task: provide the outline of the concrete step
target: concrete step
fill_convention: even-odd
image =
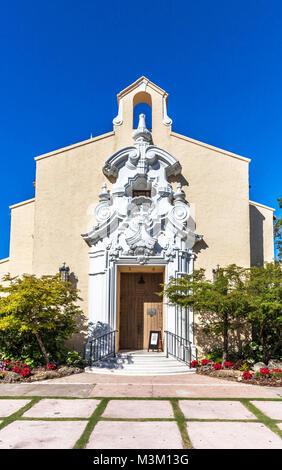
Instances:
[[[134,351],[132,352],[128,352],[118,353],[115,358],[111,357],[105,359],[90,366],[85,368],[86,373],[87,372],[102,374],[112,374],[121,375],[137,376],[166,375],[195,373],[195,369],[190,369],[188,365],[171,357],[167,358],[165,352],[157,353],[149,353],[146,351]]]
[[[147,372],[135,370],[137,371],[130,370],[132,371],[127,370],[117,369],[103,369],[92,367],[87,367],[86,369],[85,367],[85,372],[100,374],[120,375],[123,376],[165,376],[176,375],[187,374],[191,374],[195,373],[195,369],[178,370],[168,371],[145,371]]]

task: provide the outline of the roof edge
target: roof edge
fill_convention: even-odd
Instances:
[[[1,259],[0,260],[0,264],[2,264],[11,260],[10,259],[9,257]]]
[[[131,90],[135,88],[142,82],[146,83],[146,85],[151,85],[155,90],[161,94],[166,96],[168,95],[166,91],[161,88],[150,80],[144,76],[141,76],[141,77],[124,89],[118,93],[117,97],[118,101],[125,95],[129,93]]]
[[[21,206],[31,203],[35,201],[35,198],[31,198],[31,199],[20,202],[13,205],[9,206],[9,209],[14,209]]]
[[[50,157],[57,154],[82,146],[111,136],[115,134],[114,130],[109,132],[92,138],[64,147],[55,150],[35,157],[34,158],[35,161]]]
[[[276,210],[276,209],[269,206],[264,205],[260,203],[259,203],[249,200],[249,204],[256,206],[258,206],[269,210],[273,212]]]

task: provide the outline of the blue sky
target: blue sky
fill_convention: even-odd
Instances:
[[[282,108],[282,2],[278,0],[214,0],[186,0],[138,2],[82,0],[78,1],[52,0],[45,2],[18,0],[1,4],[0,31],[0,127],[1,149],[0,224],[0,259],[9,256],[10,213],[8,206],[34,196],[35,156],[88,138],[112,130],[112,119],[117,114],[116,94],[143,74],[169,93],[168,115],[173,119],[173,131],[253,159],[250,166],[250,199],[279,209],[276,199],[281,193]]]

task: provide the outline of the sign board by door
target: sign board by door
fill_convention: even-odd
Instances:
[[[149,334],[149,338],[148,351],[151,349],[156,350],[162,349],[162,344],[161,331],[157,331],[151,330]]]
[[[151,302],[148,296],[145,303],[144,301],[144,316],[143,314],[144,322],[143,334],[144,342],[144,349],[147,348],[150,340],[150,331],[157,331],[161,332],[163,329],[163,306],[162,299],[156,299],[157,295],[154,293],[155,297],[151,296]],[[159,290],[155,283],[152,287],[155,292]],[[163,334],[161,333],[161,339]],[[150,288],[151,291],[151,285]]]

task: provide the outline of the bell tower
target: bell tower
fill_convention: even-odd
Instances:
[[[170,133],[171,129],[172,121],[167,114],[167,102],[168,96],[167,92],[151,82],[146,77],[142,76],[135,82],[117,95],[118,107],[118,113],[113,122],[115,134],[120,138],[121,145],[125,145],[126,142],[122,143],[124,139],[128,139],[128,133],[133,131],[133,119],[135,106],[141,103],[145,103],[151,107],[152,117],[152,137],[153,141],[156,145],[160,145],[162,138]]]

